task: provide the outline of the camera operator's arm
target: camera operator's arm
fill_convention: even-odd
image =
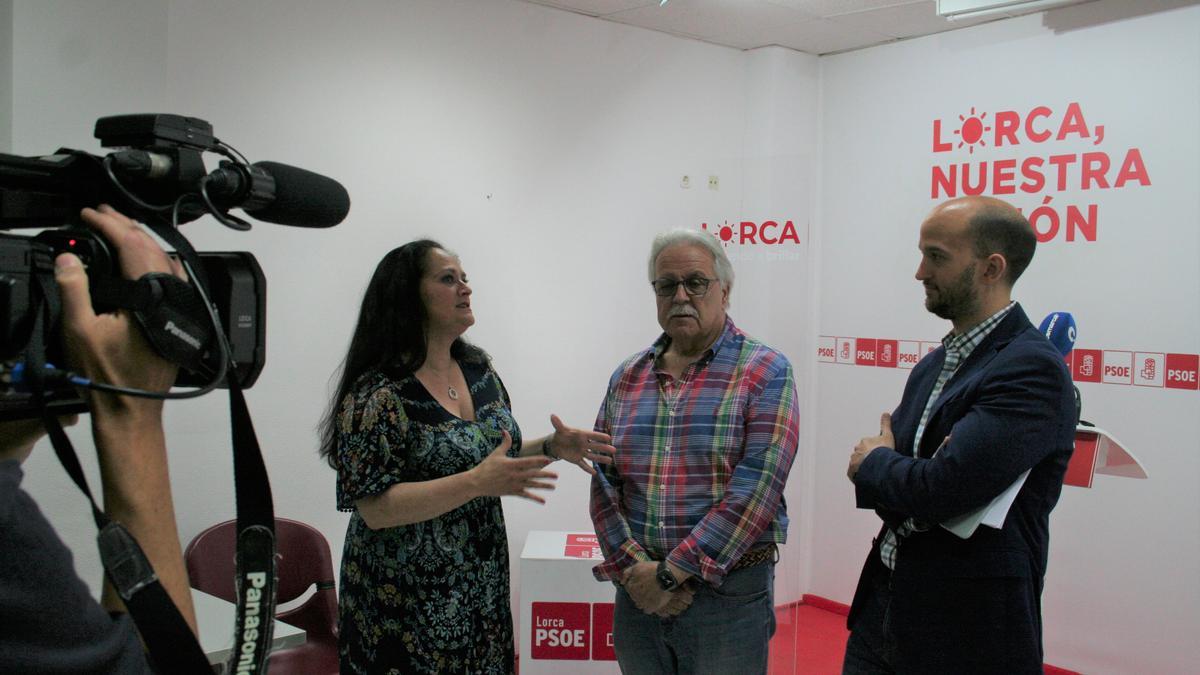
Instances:
[[[139,542],[162,584],[195,632],[194,612],[174,514],[161,416],[163,401],[88,390],[88,400],[101,473],[105,511],[114,520],[121,523]],[[151,348],[127,312],[95,315],[88,291],[88,278],[79,260],[71,254],[61,254],[56,261],[56,276],[63,302],[63,340],[71,365],[91,380],[152,391],[167,391],[176,379],[176,367],[158,356]],[[83,209],[83,221],[101,233],[116,249],[124,276],[134,280],[149,272],[171,272],[183,276],[177,263],[169,259],[153,239],[133,221],[105,205],[98,210]],[[110,610],[124,611],[123,603],[113,588],[105,582],[101,603]]]

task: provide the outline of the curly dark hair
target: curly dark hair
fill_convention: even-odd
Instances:
[[[336,469],[337,416],[343,402],[361,376],[371,371],[378,371],[393,379],[404,379],[419,369],[427,357],[426,333],[428,318],[420,293],[420,283],[427,270],[429,252],[434,249],[446,250],[439,242],[422,238],[393,249],[380,261],[366,289],[355,328],[347,354],[335,375],[339,382],[336,392],[319,425],[321,443],[319,454]],[[451,355],[455,360],[476,363],[487,363],[488,354],[459,337],[451,345]]]

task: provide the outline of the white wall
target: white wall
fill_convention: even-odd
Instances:
[[[1107,190],[1049,192],[1055,205],[1099,204],[1098,240],[1046,242],[1016,292],[1035,321],[1054,308],[1076,313],[1083,347],[1195,353],[1200,340],[1199,166],[1200,8],[1154,11],[1172,3],[1097,3],[821,59],[775,48],[744,53],[508,0],[382,0],[351,3],[111,0],[100,3],[15,1],[12,10],[11,89],[11,144],[0,151],[35,155],[64,145],[97,151],[91,125],[102,114],[159,111],[199,116],[253,160],[273,159],[331,175],[347,185],[354,203],[347,223],[325,232],[258,224],[250,234],[227,231],[208,219],[185,226],[200,250],[250,250],[269,278],[267,368],[248,396],[273,480],[277,513],[317,524],[340,556],[345,516],[334,511],[333,473],[316,459],[314,426],[326,403],[328,378],[344,352],[362,288],[382,252],[420,235],[434,235],[459,252],[473,281],[478,322],[468,336],[493,354],[527,435],[541,435],[553,410],[575,425],[590,424],[611,367],[658,334],[643,270],[651,233],[669,226],[794,220],[800,244],[729,243],[738,277],[731,313],[742,326],[792,358],[802,399],[802,448],[786,492],[794,525],[778,581],[781,601],[807,591],[847,603],[876,521],[855,509],[844,469],[850,448],[900,396],[905,371],[815,363],[818,335],[938,340],[947,326],[924,312],[914,272],[917,223],[931,207],[931,166],[984,159],[1141,148],[1153,185]],[[1197,392],[1082,383],[1086,416],[1126,440],[1152,472],[1149,482],[1099,476],[1093,489],[1066,488],[1052,519],[1051,567],[1044,596],[1048,662],[1091,672],[1182,672],[1198,656],[1192,638],[1200,632],[1200,541],[1197,445],[1185,422],[1199,416]],[[172,469],[183,539],[234,513],[224,397],[168,405]],[[1038,146],[931,152],[931,123],[940,119],[948,135],[969,112],[1063,108],[1073,100],[1108,133],[1100,147],[1075,139]],[[100,578],[84,504],[44,446],[27,462],[27,486],[71,545],[86,579]],[[547,507],[505,500],[513,561],[528,529],[588,529],[584,476],[566,470]],[[83,456],[92,448],[85,429],[71,433]],[[1040,193],[1012,197],[1028,210],[1042,203]],[[720,176],[720,191],[706,189],[709,174]]]
[[[209,120],[217,135],[255,160],[273,159],[333,176],[349,188],[353,204],[348,221],[326,232],[257,224],[249,234],[226,231],[208,218],[184,227],[198,250],[250,250],[264,267],[269,286],[267,367],[247,396],[272,479],[277,514],[314,523],[327,535],[339,560],[346,518],[334,509],[334,473],[316,457],[315,426],[327,402],[329,377],[343,356],[365,283],[382,253],[413,238],[431,234],[458,252],[473,283],[477,323],[467,336],[492,354],[527,436],[545,434],[551,411],[576,426],[590,426],[613,366],[659,334],[644,259],[653,233],[670,227],[741,221],[794,220],[803,242],[782,247],[730,246],[737,275],[731,314],[746,330],[788,353],[806,380],[812,347],[806,333],[808,240],[815,158],[817,58],[779,48],[745,53],[509,0],[383,0],[346,3],[121,0],[99,3],[15,2],[14,149],[17,154],[40,154],[63,145],[98,151],[90,131],[97,116],[130,112],[176,112]],[[234,514],[225,397],[212,395],[167,406],[170,453],[182,538]],[[100,578],[87,511],[45,446],[27,464],[27,486],[72,546],[85,579]],[[586,475],[565,466],[547,507],[505,499],[515,588],[520,550],[529,529],[589,530]],[[780,600],[798,599],[801,547],[793,545],[779,574]],[[794,521],[799,519],[798,478],[787,488]],[[71,435],[84,456],[91,450],[85,429]],[[720,190],[707,189],[708,175],[719,176]],[[693,177],[691,190],[679,187],[684,173]]]
[[[3,151],[20,155],[48,154],[61,147],[99,150],[91,130],[96,117],[130,111],[158,111],[164,109],[166,10],[153,0],[116,3],[11,3],[13,20],[11,112],[12,144]],[[41,443],[25,464],[26,478],[24,485],[72,549],[82,577],[89,582],[94,580],[97,593],[102,574],[95,545],[95,529],[84,498],[59,465],[48,442]],[[85,423],[67,431],[77,449],[93,490],[100,490],[89,429]],[[172,474],[181,507],[186,501],[188,490],[183,486],[191,473],[177,456],[206,456],[179,444],[174,446]]]
[[[13,38],[12,13],[12,0],[0,0],[0,148],[9,148],[11,143],[12,120],[11,116],[12,106],[12,58],[13,54],[12,43]]]
[[[1195,186],[1200,182],[1200,6],[1159,12],[1160,4],[1102,2],[821,59],[823,129],[820,334],[831,336],[937,341],[949,326],[923,310],[921,285],[914,280],[918,224],[932,207],[931,170],[936,165],[1105,151],[1119,163],[1129,148],[1140,148],[1152,184],[1081,190],[1077,171],[1065,188],[1002,196],[1031,212],[1049,194],[1052,205],[1098,205],[1096,241],[1067,241],[1063,234],[1043,244],[1014,292],[1035,322],[1052,310],[1071,310],[1079,323],[1079,348],[1195,353],[1200,342],[1200,203]],[[1044,601],[1047,662],[1091,673],[1194,673],[1200,624],[1199,462],[1192,424],[1200,412],[1197,391],[1103,384],[1081,384],[1085,418],[1112,432],[1131,447],[1151,473],[1148,481],[1098,476],[1092,489],[1066,487],[1051,520],[1051,551]],[[854,510],[852,487],[843,474],[852,443],[878,429],[878,415],[898,403],[907,370],[820,363],[810,592],[848,602],[878,521],[872,513]],[[1089,126],[1105,125],[1105,137],[997,147],[989,135],[986,144],[933,153],[933,120],[942,120],[944,140],[974,108],[993,127],[1000,111],[1050,107],[1055,130],[1069,103],[1078,102]]]

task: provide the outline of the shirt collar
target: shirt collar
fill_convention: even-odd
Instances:
[[[954,351],[963,359],[970,354],[997,326],[1017,303],[1011,301],[1008,305],[965,332],[957,335],[952,331],[942,338],[942,343],[947,352]]]
[[[730,316],[726,314],[724,325],[720,335],[706,351],[702,357],[697,363],[702,364],[711,359],[729,340],[736,328]],[[648,359],[656,362],[670,344],[671,338],[664,332],[656,340],[646,354]]]

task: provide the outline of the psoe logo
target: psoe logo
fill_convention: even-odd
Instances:
[[[572,660],[615,661],[613,634],[613,603],[561,602],[532,602],[531,607],[532,629],[531,660]]]
[[[1159,353],[1134,353],[1134,361],[1133,384],[1142,386],[1164,387],[1165,354]]]
[[[565,660],[589,660],[591,620],[591,608],[588,602],[533,602],[532,607],[532,618],[533,624],[531,653],[532,659]]]
[[[1166,377],[1165,386],[1169,388],[1197,390],[1200,386],[1200,356],[1193,354],[1173,354],[1167,354],[1165,362]]]
[[[598,559],[603,557],[603,553],[599,546],[598,537],[595,535],[577,534],[567,534],[566,543],[564,549],[564,556],[568,557],[588,559]]]
[[[763,245],[774,246],[801,243],[797,230],[792,220],[787,220],[781,223],[775,220],[767,220],[760,223],[752,221],[742,221],[735,223],[725,221],[720,225],[702,223],[701,227],[715,236],[726,246],[733,244],[740,245]]]

